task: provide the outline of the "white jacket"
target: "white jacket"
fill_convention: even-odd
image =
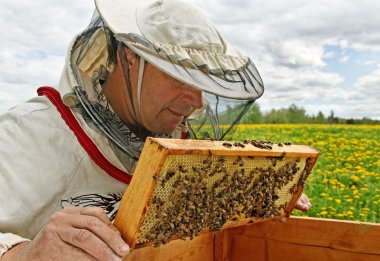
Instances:
[[[89,197],[95,202],[99,201],[96,195],[112,193],[120,194],[125,190],[126,185],[114,179],[97,166],[90,158],[79,143],[77,139],[58,113],[55,106],[45,97],[38,97],[12,109],[0,117],[0,233],[0,256],[14,244],[33,238],[43,228],[51,214],[68,204],[79,205],[78,196],[89,195],[84,197],[84,203],[89,203]],[[119,168],[124,169],[113,153],[108,145],[108,141],[103,137],[92,131],[91,135],[97,146],[106,158]]]

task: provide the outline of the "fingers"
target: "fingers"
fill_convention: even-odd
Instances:
[[[110,256],[110,253],[114,253],[118,256],[123,256],[128,254],[130,250],[129,246],[124,241],[121,237],[120,233],[112,224],[102,209],[93,207],[85,208],[69,207],[71,208],[66,208],[62,211],[62,215],[68,215],[62,219],[66,220],[67,224],[75,230],[61,231],[63,234],[64,240],[69,243],[79,247],[83,246],[83,249],[87,251],[95,251],[96,257],[100,259],[106,256]]]
[[[81,229],[69,228],[58,232],[62,240],[74,246],[83,250],[98,260],[121,260],[121,258],[113,252],[111,248],[104,242],[100,238],[90,231],[86,229]]]
[[[65,251],[59,251],[54,258],[49,259],[51,260],[71,260],[90,261],[96,261],[100,259],[98,259],[92,255],[88,254],[87,252],[68,243],[62,242],[65,245],[61,246],[67,250]],[[41,260],[39,257],[37,260]]]
[[[105,212],[100,208],[96,207],[87,207],[83,208],[79,207],[67,207],[63,209],[62,212],[67,213],[83,215],[87,215],[97,217],[101,220],[106,224],[112,224]]]
[[[306,212],[310,210],[312,206],[312,205],[308,198],[305,194],[302,194],[297,203],[296,204],[295,208],[301,211]]]
[[[297,203],[295,207],[296,209],[301,211],[306,212],[310,210],[310,207],[308,205],[304,204]]]
[[[83,208],[79,207],[67,207],[63,209],[62,212],[67,213],[80,215],[84,215],[93,216],[98,218],[104,223],[107,225],[117,233],[120,235],[120,234],[119,230],[115,227],[114,227],[112,223],[109,219],[105,212],[100,208],[96,207],[87,207]]]

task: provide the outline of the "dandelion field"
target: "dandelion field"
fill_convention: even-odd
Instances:
[[[328,218],[380,223],[380,125],[342,125],[290,124],[258,124],[256,125],[240,125],[234,136],[234,140],[254,139],[263,140],[270,140],[276,142],[283,142],[290,141],[294,144],[308,145],[320,151],[321,155],[309,178],[304,192],[309,198],[313,205],[312,209],[307,214],[294,210],[292,215]]]

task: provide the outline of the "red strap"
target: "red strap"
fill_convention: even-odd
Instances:
[[[72,131],[73,131],[79,142],[90,157],[98,166],[111,176],[116,179],[126,184],[130,183],[132,176],[128,173],[123,171],[116,167],[105,158],[94,143],[88,136],[81,127],[75,118],[73,114],[69,108],[63,103],[59,92],[55,88],[45,86],[38,88],[37,92],[39,96],[45,95],[56,107],[61,116]]]

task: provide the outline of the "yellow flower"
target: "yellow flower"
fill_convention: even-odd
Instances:
[[[342,201],[339,199],[335,199],[335,201],[337,204],[341,204]]]
[[[329,194],[323,193],[321,193],[320,195],[321,197],[325,197]]]
[[[324,216],[328,214],[328,212],[326,211],[321,211],[321,213],[320,214]]]

